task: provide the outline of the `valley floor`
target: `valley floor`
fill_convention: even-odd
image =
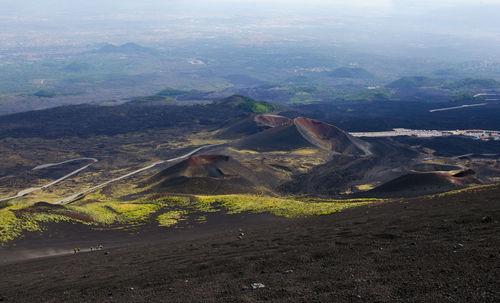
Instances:
[[[233,222],[200,237],[182,240],[178,238],[169,240],[162,236],[146,245],[130,246],[34,260],[0,266],[0,296],[4,302],[280,302],[498,302],[500,298],[500,223],[500,185],[430,198],[417,198],[352,208],[332,215],[301,219],[253,222],[240,231],[238,222]],[[251,283],[261,283],[266,287],[252,290]]]

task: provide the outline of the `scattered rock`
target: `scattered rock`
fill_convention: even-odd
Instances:
[[[135,287],[131,287],[127,290],[132,291],[136,290],[133,288]]]
[[[265,288],[265,285],[261,283],[252,283],[250,286],[251,289],[254,290],[262,288]]]
[[[105,252],[104,255],[109,255],[111,253],[109,252]]]
[[[490,223],[492,221],[491,217],[487,216],[485,216],[481,218],[481,222],[484,223]]]
[[[416,246],[416,242],[411,242],[410,245],[412,246]]]
[[[294,271],[290,269],[291,270],[287,270],[283,272],[286,274],[289,274],[294,272]]]
[[[458,243],[455,245],[455,249],[460,249],[464,247],[464,245],[460,243]]]
[[[236,237],[240,240],[243,240],[243,237],[241,236]]]
[[[88,278],[88,275],[83,275],[82,278]]]

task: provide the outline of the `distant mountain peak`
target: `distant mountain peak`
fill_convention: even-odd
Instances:
[[[155,49],[142,46],[138,44],[131,42],[130,42],[120,45],[116,45],[109,43],[107,43],[98,49],[97,49],[92,52],[99,53],[120,53],[124,54],[145,53],[155,53],[156,51]]]

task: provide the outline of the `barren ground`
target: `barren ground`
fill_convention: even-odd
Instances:
[[[1,266],[0,294],[5,302],[283,302],[498,302],[500,298],[500,238],[500,186],[434,198],[420,198],[356,208],[328,216],[289,220],[261,220],[228,222],[196,237],[170,238],[156,234],[157,241],[150,237],[147,245],[128,246],[21,262]],[[263,283],[266,288],[250,290],[250,283]],[[238,239],[240,225],[245,225],[243,239]]]

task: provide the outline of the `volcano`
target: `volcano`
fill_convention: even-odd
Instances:
[[[257,170],[246,166],[231,157],[223,155],[202,155],[198,156],[193,156],[179,163],[160,172],[145,182],[146,186],[151,186],[151,190],[155,192],[164,192],[194,194],[223,194],[246,193],[258,193],[270,191],[268,186],[274,183],[272,173],[265,167],[261,167]]]
[[[359,139],[353,137],[335,126],[316,120],[305,118],[296,118],[293,120],[280,120],[281,125],[254,134],[235,143],[235,147],[263,152],[278,151],[290,151],[295,149],[312,147],[327,151],[334,154],[353,155],[357,156],[370,154],[369,148],[369,144]]]
[[[259,114],[257,115],[251,115],[243,119],[239,119],[231,124],[226,128],[222,129],[218,134],[218,138],[229,139],[233,139],[251,135],[261,132],[268,129],[288,124],[291,120],[288,118],[282,116],[269,114]]]

